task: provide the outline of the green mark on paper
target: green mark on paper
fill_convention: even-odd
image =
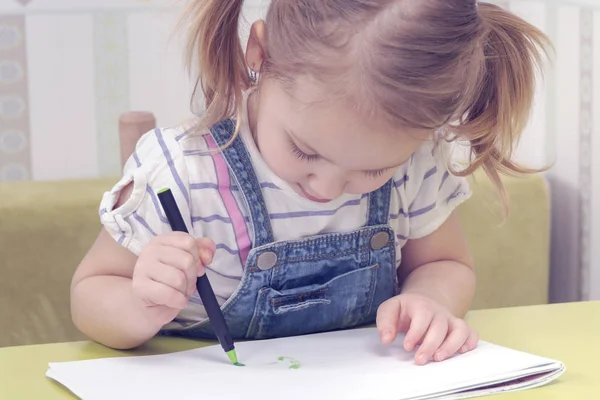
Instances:
[[[298,369],[301,367],[301,363],[298,361],[290,357],[287,357],[281,356],[277,359],[281,362],[288,360],[290,364],[289,369]]]

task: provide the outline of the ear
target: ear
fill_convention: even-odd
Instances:
[[[262,64],[266,56],[266,48],[267,42],[265,24],[263,20],[258,20],[253,23],[251,29],[246,51],[246,61],[248,66],[255,72],[259,72]]]

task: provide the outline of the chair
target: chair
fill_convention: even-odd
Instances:
[[[142,136],[149,131],[156,128],[156,119],[153,113],[145,111],[130,111],[122,114],[119,119],[119,137],[120,149],[121,165],[123,166],[135,149],[136,144],[141,137]]]

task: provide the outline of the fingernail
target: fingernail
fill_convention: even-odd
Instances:
[[[392,340],[392,335],[391,331],[384,331],[382,335],[382,339],[384,342],[388,342]]]
[[[439,352],[436,354],[436,358],[438,362],[439,362],[443,361],[446,357],[446,356],[443,352]]]
[[[461,346],[460,352],[463,353],[467,352],[468,350],[468,349],[466,345],[462,347]]]
[[[428,361],[426,356],[422,354],[417,357],[417,362],[420,364],[424,364]]]

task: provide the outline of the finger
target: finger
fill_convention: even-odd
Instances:
[[[185,289],[186,287],[185,293],[190,295],[194,292],[197,275],[199,260],[194,258],[194,256],[188,252],[175,247],[161,246],[158,250],[158,258],[159,262],[167,266],[170,266],[176,268],[184,273],[186,280]]]
[[[150,280],[145,284],[143,288],[139,288],[138,292],[142,293],[142,299],[152,306],[166,306],[175,309],[180,310],[186,307],[188,303],[188,298],[178,290],[175,289],[162,283]]]
[[[212,263],[214,255],[216,251],[216,244],[211,239],[207,238],[200,238],[196,240],[197,246],[199,250],[199,257],[203,264],[204,265],[208,265]]]
[[[413,351],[419,342],[423,342],[425,334],[429,328],[434,316],[433,312],[426,309],[419,309],[411,316],[409,316],[411,321],[410,326],[404,340],[404,347],[406,351]]]
[[[471,351],[477,347],[479,341],[479,337],[477,332],[475,330],[471,329],[470,330],[470,334],[467,340],[460,350],[460,353],[465,353]]]
[[[470,329],[466,323],[462,320],[457,320],[453,322],[449,333],[444,341],[439,348],[435,355],[435,360],[439,362],[444,360],[456,354],[462,346],[466,344],[470,334]]]
[[[434,317],[429,327],[421,345],[415,357],[418,365],[423,365],[430,361],[440,346],[444,341],[448,332],[448,320],[444,317]]]
[[[399,315],[400,314],[401,302],[399,297],[393,297],[380,305],[377,312],[376,323],[380,335],[381,341],[385,344],[392,343],[396,337]]]
[[[188,284],[189,280],[185,273],[182,270],[166,264],[158,263],[156,267],[148,271],[147,275],[150,280],[165,285],[178,291],[185,295],[188,293]]]
[[[198,258],[198,248],[197,244],[196,239],[189,234],[184,232],[179,232],[171,232],[155,237],[158,243],[164,246],[174,247],[185,251],[191,254],[196,258]]]

